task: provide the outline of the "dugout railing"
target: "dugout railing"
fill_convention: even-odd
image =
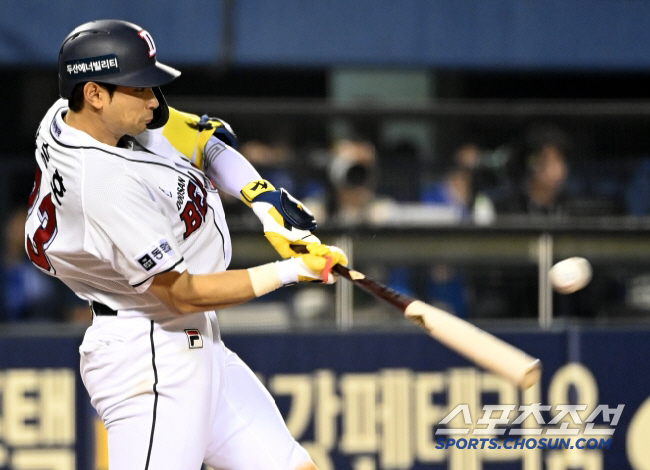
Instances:
[[[412,224],[377,225],[351,228],[322,223],[318,232],[323,240],[340,245],[351,253],[354,265],[390,285],[408,290],[432,304],[440,300],[437,295],[451,287],[428,282],[431,268],[464,273],[466,294],[466,309],[464,315],[477,321],[512,319],[538,323],[545,328],[562,320],[619,321],[623,318],[641,321],[650,310],[650,283],[645,274],[650,272],[650,220],[643,209],[650,207],[647,193],[638,193],[636,211],[610,213],[608,204],[585,205],[585,215],[552,220],[521,217],[499,218],[492,224],[484,226],[465,222],[459,224],[427,220]],[[180,109],[217,116],[230,121],[242,141],[271,139],[278,134],[297,150],[298,159],[307,148],[329,145],[333,123],[343,121],[380,141],[383,123],[398,121],[428,128],[435,144],[430,154],[421,158],[423,175],[433,177],[438,160],[442,160],[468,133],[492,150],[520,135],[531,123],[552,122],[572,135],[574,172],[587,171],[590,179],[582,183],[599,203],[629,198],[634,177],[642,176],[646,155],[650,155],[650,102],[548,102],[442,101],[419,105],[388,105],[377,103],[333,103],[326,101],[282,100],[252,100],[169,96],[169,103]],[[273,295],[263,309],[268,319],[259,323],[267,331],[291,328],[333,326],[340,329],[381,324],[393,317],[346,282],[337,283],[334,296],[296,289],[300,296]],[[32,155],[4,158],[0,184],[0,209],[5,220],[13,208],[24,203],[31,188],[34,164]],[[569,296],[554,295],[545,274],[554,261],[570,256],[584,256],[594,264],[594,280],[583,292]],[[229,218],[234,246],[233,268],[275,259],[275,254],[251,223]],[[250,329],[259,317],[253,313],[261,308],[255,303],[248,311],[253,316],[233,315],[251,319],[232,323],[232,328]],[[394,281],[392,274],[407,271],[410,281]],[[515,302],[508,299],[510,292],[525,291]],[[302,309],[315,311],[306,317],[298,312]],[[444,297],[439,305],[450,307]]]
[[[515,320],[525,323],[537,322],[543,330],[562,323],[585,320],[608,323],[645,321],[650,310],[646,310],[646,287],[650,273],[650,220],[645,218],[576,219],[553,223],[511,218],[489,227],[461,226],[366,227],[349,230],[324,229],[318,232],[323,241],[341,246],[350,254],[351,262],[359,269],[390,285],[390,269],[410,268],[416,277],[432,267],[443,266],[464,274],[464,286],[470,297],[467,315],[476,322]],[[392,327],[397,327],[399,315],[374,311],[389,308],[365,298],[366,294],[352,289],[351,283],[337,282],[326,323],[334,323],[340,329],[367,326],[378,327],[376,322],[388,320]],[[546,274],[554,262],[572,256],[582,256],[591,261],[594,273],[591,285],[576,294],[562,295],[553,291]],[[274,253],[259,233],[247,231],[233,233],[234,267],[250,266],[273,259]],[[444,299],[437,299],[425,289],[417,289],[418,280],[411,278],[412,286],[401,284],[395,286],[434,304],[438,303],[444,308]],[[486,311],[478,303],[502,301],[502,311]],[[516,310],[523,302],[530,304],[525,312]],[[295,318],[292,326],[301,325],[300,318]],[[354,317],[359,314],[367,316],[359,320]],[[312,321],[311,326],[324,325]]]

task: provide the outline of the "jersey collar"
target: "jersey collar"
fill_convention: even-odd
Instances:
[[[53,107],[54,114],[50,121],[50,131],[52,136],[63,145],[74,147],[91,147],[100,149],[111,152],[118,152],[121,150],[130,150],[123,147],[112,146],[101,142],[97,140],[85,132],[70,126],[64,120],[65,113],[69,110],[67,100],[59,99]]]
[[[53,107],[54,115],[50,122],[50,133],[55,139],[64,145],[75,147],[96,147],[114,150],[115,147],[102,143],[92,137],[88,134],[82,131],[68,125],[64,119],[64,115],[69,111],[67,100],[59,99]]]

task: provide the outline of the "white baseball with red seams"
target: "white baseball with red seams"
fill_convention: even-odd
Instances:
[[[585,287],[591,281],[592,275],[592,269],[589,261],[581,257],[571,257],[558,262],[549,270],[549,279],[554,289],[558,292],[564,294],[568,294],[573,293]]]

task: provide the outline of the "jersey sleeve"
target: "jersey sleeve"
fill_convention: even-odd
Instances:
[[[173,233],[170,222],[153,195],[137,174],[121,173],[112,177],[89,178],[94,183],[86,185],[83,202],[86,231],[84,246],[86,250],[111,263],[114,270],[121,275],[139,292],[144,292],[149,286],[154,275],[171,270],[183,272],[187,267]]]
[[[252,165],[241,153],[224,143],[216,137],[212,136],[205,146],[204,171],[220,189],[224,191],[230,195],[241,199],[240,191],[249,183],[253,181],[263,179]]]

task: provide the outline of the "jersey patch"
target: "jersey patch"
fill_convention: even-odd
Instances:
[[[59,126],[55,119],[53,119],[52,122],[51,127],[51,131],[55,134],[57,138],[61,136],[62,131]]]
[[[201,334],[199,330],[195,329],[185,329],[186,334],[188,338],[189,349],[198,349],[203,347],[203,342]]]
[[[155,271],[156,266],[163,266],[168,260],[172,259],[175,253],[168,241],[164,239],[158,242],[158,244],[152,245],[147,251],[135,258],[145,272]]]

